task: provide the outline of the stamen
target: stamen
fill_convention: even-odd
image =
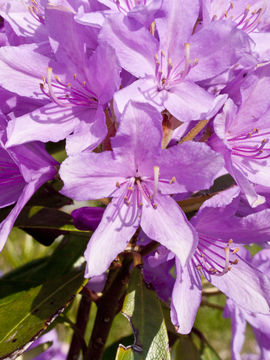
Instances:
[[[116,187],[120,188],[121,186],[119,182],[117,181],[116,183]]]
[[[176,177],[174,175],[169,182],[171,184],[175,182],[176,181]]]
[[[154,166],[153,168],[154,174],[154,188],[153,197],[152,195],[153,200],[154,200],[158,190],[159,173],[160,168],[158,166]]]
[[[224,250],[225,252],[225,265],[223,271],[219,273],[216,273],[217,276],[221,276],[225,274],[229,271],[229,260],[230,250],[228,246],[227,247],[226,246]]]
[[[59,100],[56,96],[53,90],[52,85],[52,69],[53,68],[49,67],[47,69],[47,81],[49,92],[52,98],[58,105],[67,107],[71,107],[71,104],[63,103],[65,102],[59,101]]]

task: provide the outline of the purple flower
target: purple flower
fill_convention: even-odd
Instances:
[[[270,292],[270,280],[264,273],[259,270],[251,263],[246,260],[246,253],[244,247],[240,245],[244,235],[238,227],[239,222],[231,222],[232,215],[235,211],[235,201],[237,193],[235,189],[230,189],[221,194],[217,195],[205,202],[197,214],[191,221],[192,224],[198,233],[198,244],[192,256],[183,267],[176,255],[175,259],[177,275],[172,293],[171,312],[171,317],[173,324],[178,327],[179,332],[185,334],[190,332],[194,322],[201,300],[202,287],[201,282],[201,275],[203,275],[206,279],[234,301],[238,305],[248,311],[269,314]],[[250,221],[246,223],[246,232],[245,237],[250,232],[251,238],[255,238],[257,233],[265,231],[269,239],[270,231],[264,229],[264,224],[259,222],[255,217],[252,229],[247,226],[253,222]],[[229,238],[229,226],[231,227],[233,240]],[[262,212],[261,217],[263,218],[265,214]],[[267,236],[263,239],[267,240]]]
[[[195,191],[202,187],[207,188],[213,180],[216,173],[222,165],[219,158],[212,153],[208,147],[200,143],[188,143],[165,150],[161,149],[162,134],[161,125],[161,115],[150,105],[129,102],[121,119],[117,135],[111,139],[113,151],[106,151],[99,154],[85,151],[64,161],[61,167],[60,173],[64,183],[62,193],[78,200],[85,200],[112,197],[111,203],[107,206],[100,224],[93,235],[85,253],[87,264],[86,277],[102,274],[118,254],[123,251],[140,224],[148,237],[161,243],[177,255],[183,264],[190,256],[196,244],[197,240],[192,227],[176,203],[168,194],[183,192],[190,190]],[[101,252],[103,260],[98,259]]]
[[[58,141],[67,137],[66,149],[69,154],[75,153],[88,147],[95,148],[104,138],[107,132],[104,109],[115,91],[120,87],[120,68],[115,57],[113,49],[108,46],[97,46],[96,35],[85,27],[76,23],[73,18],[74,14],[71,10],[60,10],[56,8],[50,8],[45,12],[48,16],[47,23],[48,33],[57,62],[39,53],[39,49],[33,44],[16,47],[4,47],[0,49],[0,59],[1,67],[0,84],[6,89],[20,95],[43,100],[43,106],[10,122],[8,126],[8,146],[18,145],[33,140],[46,141]],[[16,82],[10,81],[7,77],[16,78]]]
[[[222,113],[217,115],[214,121],[214,127],[217,136],[213,136],[210,140],[209,144],[215,149],[223,154],[227,170],[234,178],[246,196],[251,206],[255,207],[264,201],[263,197],[256,194],[253,184],[257,184],[269,187],[269,176],[268,171],[270,163],[270,155],[269,136],[270,132],[269,123],[270,108],[269,94],[270,82],[268,72],[269,74],[270,67],[266,66],[248,78],[240,87],[241,103],[238,108],[230,98],[226,103]]]
[[[221,21],[210,24],[197,33],[193,34],[193,30],[199,14],[199,6],[198,1],[188,1],[177,1],[165,2],[166,16],[156,20],[156,25],[159,41],[146,29],[134,27],[133,23],[115,17],[107,19],[100,33],[100,40],[107,42],[115,47],[121,66],[139,79],[129,86],[116,93],[114,97],[118,111],[122,113],[125,106],[130,99],[137,101],[149,103],[160,111],[165,108],[174,116],[183,122],[208,118],[214,115],[224,103],[226,95],[215,96],[206,91],[200,84],[203,80],[210,79],[228,70],[245,54],[249,51],[249,40],[246,34],[236,29],[233,23]]]
[[[231,348],[232,360],[241,360],[241,350],[244,342],[246,323],[249,323],[251,326],[260,349],[260,360],[266,360],[270,359],[270,314],[262,314],[258,312],[257,313],[248,311],[242,307],[236,304],[233,300],[229,298],[226,303],[226,306],[224,310],[224,317],[230,317],[232,324],[232,339]],[[257,253],[251,261],[260,270],[269,274],[270,264],[270,249],[265,249]]]
[[[21,210],[38,188],[46,182],[54,177],[57,171],[55,167],[59,164],[47,153],[43,144],[37,142],[33,142],[26,145],[22,145],[6,149],[3,143],[5,139],[5,121],[2,116],[1,120],[0,173],[0,207],[4,207],[15,204],[7,217],[0,223],[0,249],[1,251],[15,222]]]
[[[161,5],[162,7],[163,0],[145,0],[141,1],[133,0],[120,0],[116,2],[109,0],[99,0],[101,6],[97,11],[87,12],[81,7],[78,13],[75,17],[76,21],[81,24],[93,26],[98,27],[102,27],[107,17],[109,17],[119,13],[129,17],[131,19],[133,19],[143,26],[150,26],[154,19],[162,14]],[[104,4],[103,8],[101,4]]]

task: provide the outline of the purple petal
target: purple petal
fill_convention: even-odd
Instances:
[[[186,266],[182,267],[176,258],[176,266],[177,276],[173,290],[172,294],[171,313],[171,318],[174,325],[178,327],[178,332],[182,334],[186,334],[190,333],[194,323],[198,308],[200,307],[202,288],[201,281],[200,277],[190,262]]]
[[[100,40],[110,44],[115,49],[121,65],[124,69],[130,72],[137,77],[143,77],[147,74],[155,75],[155,61],[154,57],[158,47],[157,42],[147,29],[141,27],[133,30],[131,27],[132,22],[123,19],[124,15],[112,16],[107,20],[102,29],[100,35]]]
[[[129,166],[130,164],[124,159],[115,159],[112,152],[108,151],[101,153],[93,153],[86,151],[68,158],[61,164],[60,171],[60,175],[64,182],[64,186],[61,192],[67,196],[77,200],[100,199],[106,197],[110,197],[118,188],[115,184],[124,182],[129,175],[133,176],[134,169]]]
[[[141,103],[136,103],[131,101],[128,104],[122,116],[119,128],[115,137],[111,139],[112,147],[115,155],[125,157],[127,162],[133,165],[134,169],[138,169],[140,174],[145,175],[143,170],[141,170],[145,161],[147,162],[161,151],[162,131],[162,117],[158,111],[150,105]]]
[[[148,237],[160,243],[175,254],[180,260],[183,266],[191,256],[197,245],[198,240],[196,232],[190,224],[181,209],[171,197],[164,195],[157,194],[155,201],[158,207],[154,208],[151,204],[147,203],[143,204],[142,212],[141,227]]]
[[[264,274],[239,257],[239,261],[237,265],[232,265],[231,270],[222,276],[212,275],[211,276],[210,282],[238,304],[248,311],[269,314],[270,292],[270,279]]]
[[[106,271],[117,255],[125,249],[128,243],[135,232],[139,225],[139,216],[140,211],[134,203],[133,206],[129,206],[123,205],[120,209],[118,205],[118,199],[113,199],[111,203],[107,206],[100,224],[92,236],[89,242],[86,250],[84,254],[87,264],[85,275],[86,278],[90,277],[100,275]],[[100,259],[100,254],[102,254],[102,262]]]

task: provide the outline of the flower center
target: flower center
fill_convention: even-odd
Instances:
[[[158,192],[158,186],[159,182],[171,184],[176,181],[175,176],[171,180],[163,179],[159,179],[159,167],[154,165],[153,170],[153,177],[143,176],[138,176],[136,173],[136,176],[127,179],[121,183],[117,182],[115,187],[123,189],[119,198],[117,205],[121,207],[124,203],[129,206],[131,204],[135,205],[140,208],[143,206],[143,198],[155,209],[157,208],[157,204],[155,203],[155,199]]]
[[[30,13],[33,17],[36,20],[42,24],[46,24],[45,23],[44,11],[43,10],[37,2],[36,0],[32,0],[31,3],[32,4],[28,6],[28,9]]]
[[[231,146],[233,155],[242,157],[257,160],[265,159],[270,157],[270,148],[265,146],[268,145],[270,132],[268,131],[260,132],[258,128],[254,128],[252,131],[246,134],[236,136],[228,139],[228,141]],[[266,135],[268,138],[265,138]]]
[[[261,19],[266,9],[266,2],[263,2],[263,4],[261,7],[258,3],[262,4],[262,1],[258,1],[254,6],[248,5],[243,11],[235,11],[235,7],[233,2],[230,2],[228,7],[220,16],[216,15],[212,16],[212,20],[217,20],[217,19],[221,20],[225,18],[229,18],[236,23],[238,28],[248,33],[253,32],[257,27],[261,21]]]
[[[229,240],[225,247],[223,242],[211,238],[202,234],[199,234],[199,242],[198,246],[193,255],[192,260],[194,266],[207,278],[209,274],[212,275],[221,276],[225,274],[230,270],[232,265],[238,264],[238,259],[236,254],[239,250],[238,248],[232,249],[230,247],[233,242],[232,238]],[[233,257],[233,259],[230,258]]]
[[[92,91],[89,88],[85,81],[81,82],[78,78],[76,73],[73,76],[72,83],[70,82],[66,84],[62,82],[58,76],[55,76],[55,80],[52,79],[52,68],[48,67],[47,72],[47,78],[43,77],[43,83],[40,84],[41,91],[48,97],[58,105],[64,107],[86,106],[92,108],[97,108],[97,95]]]
[[[164,51],[160,49],[160,54],[155,54],[155,61],[156,65],[155,70],[155,75],[158,83],[158,87],[159,91],[164,90],[168,90],[171,86],[183,81],[193,67],[197,65],[198,61],[197,57],[193,62],[190,58],[190,46],[189,42],[184,44],[185,54],[182,60],[175,66],[173,66],[171,58],[167,57]]]

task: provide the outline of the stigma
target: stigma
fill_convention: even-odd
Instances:
[[[155,75],[158,83],[158,87],[159,91],[163,90],[167,90],[173,85],[179,83],[184,80],[189,73],[192,68],[197,65],[198,61],[197,58],[193,60],[190,57],[190,44],[185,42],[184,47],[184,54],[182,59],[178,63],[173,65],[172,59],[165,54],[164,50],[161,49],[159,54],[155,53],[154,59],[156,64],[155,71]]]

